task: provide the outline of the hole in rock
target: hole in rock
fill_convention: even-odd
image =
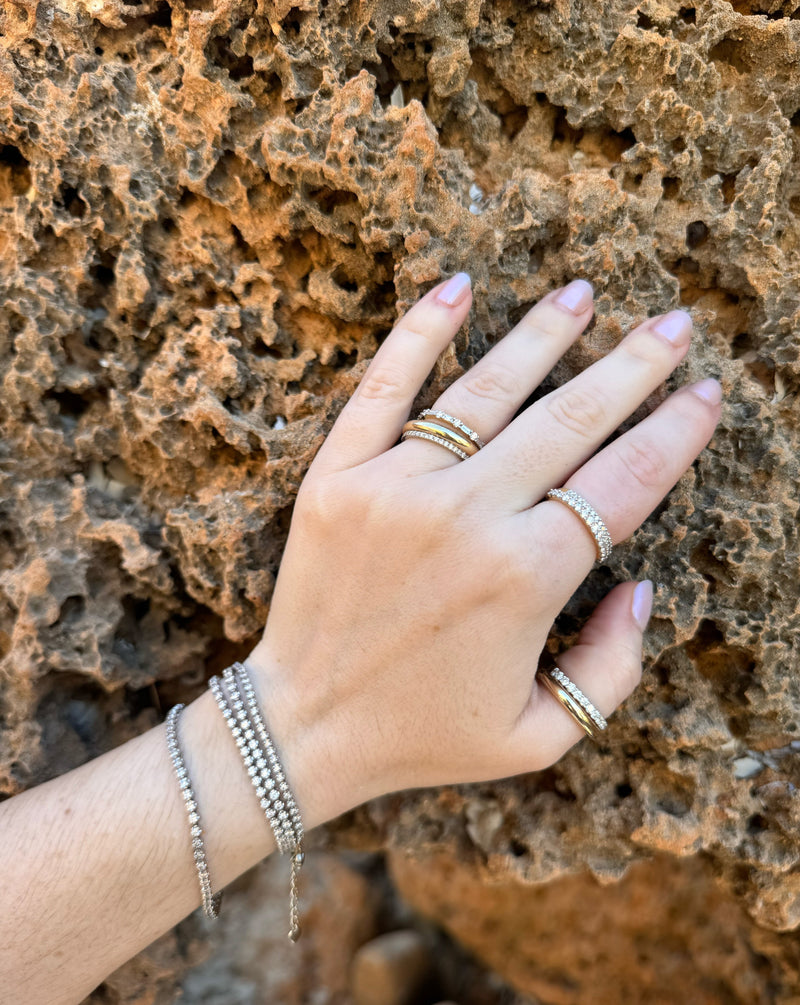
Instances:
[[[0,147],[0,198],[24,194],[30,189],[31,183],[30,165],[19,149],[13,145],[7,144]]]
[[[215,36],[206,47],[206,57],[211,64],[226,70],[232,80],[236,81],[253,76],[253,58],[248,55],[237,56],[231,49],[231,39],[227,36]]]
[[[114,284],[115,280],[114,264],[116,260],[106,253],[102,253],[101,260],[90,267],[89,272],[94,281],[101,286],[108,288]]]
[[[63,183],[60,188],[56,204],[61,206],[72,216],[78,218],[83,218],[88,208],[77,188]]]
[[[357,292],[359,288],[358,283],[349,276],[344,266],[339,265],[332,274],[331,278],[340,288],[348,292]]]
[[[729,65],[739,73],[746,74],[752,69],[750,61],[741,42],[728,37],[723,39],[710,49],[708,55],[712,61]]]
[[[689,249],[693,250],[699,247],[706,242],[709,232],[707,225],[702,221],[695,221],[687,225],[686,232],[686,244]]]
[[[145,19],[149,24],[155,27],[163,27],[171,29],[172,25],[172,12],[169,3],[165,0],[161,0],[157,3],[155,12],[147,16]]]
[[[356,195],[348,190],[336,189],[332,189],[326,186],[323,186],[315,189],[309,189],[307,193],[308,197],[317,203],[320,208],[326,215],[330,215],[336,206],[347,206],[359,203]]]
[[[62,624],[74,623],[80,619],[84,612],[85,608],[85,598],[79,595],[73,595],[67,597],[61,605],[59,613],[58,622]]]
[[[680,190],[680,181],[677,177],[665,176],[662,180],[662,185],[663,197],[668,200],[673,200],[678,197]]]
[[[721,174],[721,189],[724,201],[726,205],[730,205],[733,201],[735,197],[735,191],[737,175],[735,173]]]
[[[60,414],[65,417],[77,420],[86,412],[92,403],[91,398],[83,397],[69,390],[63,390],[59,391],[51,390],[45,396],[45,398],[56,402]]]
[[[295,6],[290,8],[281,23],[283,30],[291,39],[298,39],[303,29],[311,17],[311,12],[304,11],[300,8]]]

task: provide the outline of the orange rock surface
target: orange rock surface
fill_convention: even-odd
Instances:
[[[469,270],[476,291],[470,318],[424,392],[425,403],[498,339],[548,290],[580,275],[595,285],[596,320],[545,385],[563,381],[595,359],[645,316],[681,306],[694,315],[696,340],[677,382],[718,375],[726,397],[722,423],[709,448],[639,532],[587,580],[555,628],[553,650],[568,644],[594,603],[617,579],[650,576],[657,586],[643,681],[597,749],[585,741],[550,771],[497,784],[383,799],[328,830],[332,845],[392,849],[393,874],[410,901],[519,991],[549,1005],[610,1002],[799,1003],[796,932],[800,924],[800,613],[798,609],[798,390],[800,386],[800,20],[789,0],[544,0],[530,5],[516,0],[362,0],[10,0],[0,11],[0,601],[0,793],[10,795],[69,769],[158,722],[172,702],[196,696],[210,673],[250,651],[264,622],[297,488],[314,453],[394,319],[442,276]],[[157,951],[161,976],[111,984],[96,1001],[172,1001],[192,957],[172,937]],[[448,984],[461,950],[421,920],[443,969],[439,997],[469,1003],[511,1001],[512,990],[491,983]],[[413,923],[387,883],[379,930]],[[194,1002],[260,1002],[255,992],[196,990]],[[346,979],[328,993],[320,977],[314,1003],[347,1001]],[[310,943],[324,957],[338,931],[324,925]],[[533,920],[525,938],[513,937],[515,919],[539,905]],[[423,857],[418,870],[397,868],[397,849]],[[192,919],[182,931],[228,951]],[[553,933],[558,920],[570,929],[569,952]]]

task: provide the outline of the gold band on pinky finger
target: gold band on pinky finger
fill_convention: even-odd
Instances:
[[[557,500],[572,510],[583,522],[594,538],[599,562],[605,562],[611,554],[613,545],[611,536],[604,522],[595,509],[578,493],[572,489],[566,490],[555,488],[547,492],[547,499]]]
[[[463,460],[477,453],[480,448],[477,444],[458,431],[437,422],[420,419],[415,419],[406,423],[402,429],[401,441],[411,438],[419,438],[429,440],[450,450]]]
[[[550,670],[542,671],[537,675],[540,681],[593,740],[597,740],[599,733],[607,728],[607,720],[581,690],[556,666]]]

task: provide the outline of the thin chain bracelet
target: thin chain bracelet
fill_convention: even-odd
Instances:
[[[298,884],[298,875],[305,858],[302,845],[303,829],[298,808],[288,785],[274,745],[262,717],[248,673],[243,664],[237,663],[224,671],[222,681],[217,677],[211,677],[209,687],[231,731],[262,808],[275,836],[277,846],[282,854],[291,854],[290,899],[290,940],[296,942],[300,936]]]
[[[177,733],[178,720],[185,704],[177,704],[169,712],[166,721],[167,744],[178,779],[188,816],[192,842],[192,850],[200,885],[204,913],[210,919],[217,919],[220,910],[222,894],[213,895],[202,834],[202,830],[197,803],[181,751]]]

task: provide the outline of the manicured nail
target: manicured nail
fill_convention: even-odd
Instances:
[[[720,383],[713,378],[709,378],[690,386],[689,390],[706,402],[711,405],[716,405],[721,401],[722,395],[722,389]]]
[[[653,325],[653,329],[674,346],[683,346],[690,341],[692,329],[692,318],[687,312],[680,310],[673,310],[659,318]]]
[[[554,298],[557,303],[576,314],[582,314],[593,303],[593,289],[590,283],[582,279],[576,279],[560,290]]]
[[[459,272],[448,280],[436,295],[436,299],[447,306],[453,307],[462,302],[471,286],[471,278],[466,272]]]
[[[632,606],[632,616],[643,633],[646,628],[651,614],[653,598],[653,585],[651,580],[645,580],[638,583],[633,593]]]

